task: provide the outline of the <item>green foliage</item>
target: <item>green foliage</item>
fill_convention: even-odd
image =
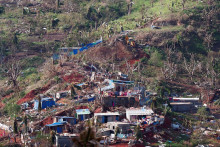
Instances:
[[[60,20],[57,18],[56,18],[52,20],[52,28],[55,28],[58,24]]]
[[[22,98],[26,95],[25,91],[21,91],[19,94],[20,98]]]
[[[0,95],[3,97],[9,95],[15,91],[13,89],[9,89],[6,91],[4,90],[0,90]]]
[[[163,58],[162,54],[155,50],[152,54],[151,52],[150,58],[148,62],[149,64],[154,66],[161,67],[162,67],[163,64],[162,59]]]
[[[161,98],[155,97],[155,96],[150,99],[152,99],[151,106],[150,104],[151,109],[155,110],[159,108],[161,108],[161,107],[164,102],[165,101]]]
[[[64,24],[62,28],[64,32],[68,31],[72,26],[70,24],[65,24],[65,26]]]
[[[54,79],[55,80],[57,84],[63,80],[58,76],[55,76]]]
[[[164,98],[166,92],[168,95],[172,92],[171,91],[168,86],[165,82],[162,81],[158,83],[156,89],[156,90],[158,94],[161,98]]]
[[[24,7],[23,10],[23,15],[26,15],[30,13],[30,11],[28,7]]]
[[[35,140],[39,142],[44,142],[42,141],[50,142],[48,141],[49,135],[47,134],[42,134],[42,132],[37,132],[37,134]]]
[[[87,15],[87,19],[93,21],[97,21],[100,16],[99,15],[94,7],[95,6],[91,6],[88,11]]]
[[[95,141],[96,141],[95,132],[93,128],[89,126],[89,127],[82,132],[80,134],[79,139],[73,139],[74,144],[78,145],[76,146],[80,146],[84,147],[89,146],[90,143],[88,142],[92,140]]]
[[[25,58],[23,61],[23,62],[22,66],[23,64],[22,68],[25,69],[32,67],[37,67],[41,65],[43,65],[41,64],[45,62],[45,59],[43,57],[39,56],[35,56],[31,58]]]
[[[115,140],[117,140],[117,136],[120,132],[119,127],[116,127],[115,130]]]
[[[4,13],[5,13],[5,8],[2,6],[0,6],[0,15]]]
[[[135,132],[136,140],[138,140],[142,138],[142,133],[140,129],[140,126],[138,124],[136,128],[135,127]]]
[[[15,117],[13,128],[14,133],[17,134],[18,132],[18,126],[16,118]]]
[[[22,77],[26,78],[28,76],[32,74],[37,74],[38,73],[36,68],[32,67],[31,68],[27,68],[26,71],[25,69],[22,75]]]
[[[152,67],[147,67],[145,68],[144,68],[141,70],[141,74],[145,76],[146,77],[156,77],[157,73],[156,69]]]
[[[200,119],[204,120],[208,117],[209,113],[206,109],[206,107],[200,107],[197,111],[198,116],[199,114]]]
[[[35,82],[40,81],[41,77],[40,77],[39,73],[35,73],[31,75],[31,80],[33,83],[37,83]]]
[[[9,114],[7,115],[11,115],[15,114],[15,115],[20,113],[21,107],[19,105],[12,103],[7,103],[5,107],[4,108],[5,113]]]

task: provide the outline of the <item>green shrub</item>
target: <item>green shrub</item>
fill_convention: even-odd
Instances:
[[[4,108],[5,113],[9,114],[7,115],[11,115],[15,114],[15,115],[20,113],[21,107],[19,105],[12,103],[7,103],[5,107]]]
[[[31,75],[31,80],[32,82],[36,82],[40,80],[40,75],[37,73],[35,73]]]
[[[6,91],[2,90],[0,91],[0,95],[3,97],[8,95],[14,92],[14,90],[12,89],[10,89]]]
[[[5,8],[2,6],[0,6],[0,14],[4,14],[5,12]]]
[[[23,60],[23,65],[22,63],[23,67],[21,68],[26,69],[32,67],[37,67],[41,65],[41,64],[45,62],[45,59],[44,58],[39,56],[34,56],[36,57],[28,58],[27,58]]]
[[[162,67],[163,63],[162,58],[163,58],[162,54],[155,50],[152,54],[151,52],[150,58],[148,62],[149,64],[154,66],[161,67]]]
[[[19,94],[19,95],[21,98],[25,96],[26,95],[25,91],[21,91]]]

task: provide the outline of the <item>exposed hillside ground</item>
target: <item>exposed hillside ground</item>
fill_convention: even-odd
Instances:
[[[133,0],[133,4],[128,0],[60,0],[58,4],[51,0],[37,0],[33,1],[29,0],[0,0],[0,118],[3,114],[7,117],[15,114],[19,115],[19,110],[22,103],[34,100],[39,94],[44,93],[51,97],[56,91],[65,90],[69,90],[71,84],[81,83],[90,79],[90,72],[94,70],[91,66],[92,64],[98,69],[97,72],[122,72],[128,75],[130,80],[134,81],[137,84],[141,83],[149,90],[155,91],[162,95],[165,93],[190,93],[196,97],[200,97],[204,103],[208,105],[212,113],[219,116],[219,105],[215,105],[213,101],[213,93],[217,91],[220,87],[220,2],[216,0],[192,1],[194,0],[178,0],[174,1],[166,0]],[[88,50],[74,56],[65,56],[56,61],[51,58],[54,53],[59,54],[59,47],[80,47],[86,44],[99,40],[101,36],[103,40],[102,43]],[[20,72],[14,80],[7,74],[11,65],[18,66]]]
[[[37,88],[37,86],[30,86],[35,82],[39,83],[39,88],[47,83],[41,83],[48,76],[44,76],[45,69],[40,69],[44,59],[50,57],[52,53],[56,52],[58,47],[69,46],[76,46],[94,41],[102,36],[105,41],[100,45],[80,54],[77,58],[81,58],[82,62],[91,62],[104,67],[112,68],[113,62],[117,66],[126,69],[122,71],[129,72],[127,68],[126,62],[134,66],[137,61],[142,61],[141,67],[143,76],[151,81],[153,77],[164,76],[160,72],[167,57],[167,48],[171,48],[177,53],[175,58],[180,58],[185,57],[189,59],[189,54],[192,53],[199,55],[195,58],[205,62],[208,60],[207,55],[213,57],[215,61],[215,72],[219,73],[219,61],[217,60],[219,48],[219,3],[215,1],[193,2],[187,1],[183,3],[180,1],[173,2],[165,1],[134,1],[132,9],[128,11],[126,5],[126,1],[121,0],[117,4],[112,1],[104,1],[100,2],[96,1],[60,1],[59,5],[53,4],[49,1],[22,2],[18,1],[5,1],[1,0],[1,23],[0,34],[1,42],[1,62],[5,62],[5,56],[13,54],[19,60],[27,57],[27,61],[32,58],[36,58],[33,62],[41,62],[34,67],[31,65],[23,68],[23,73],[26,73],[25,78],[20,77],[18,78],[21,89],[28,87],[28,89],[25,93]],[[123,30],[134,30],[126,36],[135,40],[136,46],[133,47],[125,41],[126,35],[117,35]],[[183,76],[183,79],[186,73],[185,69],[180,66],[181,61],[177,61]],[[152,29],[151,26],[156,26],[161,29]],[[42,53],[44,57],[37,59]],[[63,79],[67,82],[73,82],[74,80],[70,81]],[[63,78],[58,73],[58,77]],[[178,78],[182,78],[179,76],[174,76]],[[134,74],[138,73],[135,70]]]

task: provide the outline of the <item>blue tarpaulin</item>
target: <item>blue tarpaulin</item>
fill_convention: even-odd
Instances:
[[[97,42],[90,43],[86,45],[79,49],[80,53],[81,52],[95,46],[100,43],[102,42],[102,37],[101,39],[96,41]],[[78,53],[78,49],[76,52],[74,49],[73,53],[74,51],[74,55]]]
[[[62,133],[62,128],[61,127],[57,127],[57,133]]]
[[[113,83],[122,84],[134,84],[134,81],[129,81],[117,80],[113,80]]]
[[[86,83],[79,83],[81,84],[77,84],[77,86],[81,86],[85,84]]]
[[[44,109],[48,107],[53,107],[51,106],[55,105],[55,101],[51,98],[42,98],[41,101],[41,108]],[[34,105],[34,109],[37,110],[38,110],[39,102],[38,100],[35,100]]]
[[[59,54],[55,54],[52,56],[53,60],[58,60],[59,58]]]
[[[80,120],[84,120],[83,117],[84,119],[83,115],[80,115]]]
[[[95,99],[95,97],[91,97],[93,98],[89,98],[88,101],[89,102],[96,100]]]
[[[106,79],[104,82],[107,82],[110,83],[106,86],[101,88],[101,91],[104,91],[109,90],[114,88],[115,86],[113,82],[113,80]]]
[[[73,54],[76,55],[78,53],[78,49],[74,49],[76,50],[73,50]]]
[[[125,134],[118,134],[117,137],[120,138],[127,138],[127,135]]]
[[[105,123],[105,116],[102,116],[102,123]]]
[[[64,121],[62,122],[58,122],[51,124],[46,125],[46,126],[51,127],[61,126],[66,124],[66,122]]]
[[[69,56],[78,54],[78,53],[88,49],[97,45],[102,42],[102,38],[96,41],[97,42],[90,43],[84,46],[79,49],[75,49],[67,55],[69,55]],[[58,60],[59,58],[59,54],[54,54],[53,57],[54,60]],[[65,49],[62,51],[66,52],[69,50]]]

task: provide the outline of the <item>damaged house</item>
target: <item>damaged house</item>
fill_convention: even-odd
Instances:
[[[97,120],[97,122],[104,123],[110,122],[119,121],[119,113],[117,112],[109,112],[105,113],[94,113],[95,120]]]

